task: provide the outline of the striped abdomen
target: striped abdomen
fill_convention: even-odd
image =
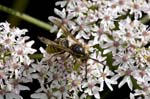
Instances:
[[[48,45],[46,48],[46,50],[49,54],[56,53],[60,52],[62,50],[52,45]]]

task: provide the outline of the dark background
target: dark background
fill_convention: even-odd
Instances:
[[[48,23],[49,22],[48,17],[49,16],[54,15],[54,11],[53,10],[55,6],[55,4],[54,3],[58,0],[0,0],[0,4],[1,4],[14,9],[16,10],[27,14],[38,19]],[[34,45],[32,46],[37,49],[38,49],[39,46],[43,44],[41,43],[40,42],[37,38],[37,36],[42,36],[40,35],[47,37],[51,39],[53,39],[55,38],[55,34],[52,34],[48,31],[41,28],[39,28],[39,27],[27,22],[16,17],[8,14],[4,12],[0,11],[0,22],[4,22],[7,21],[11,24],[11,27],[19,27],[21,29],[28,29],[28,32],[25,34],[31,37],[30,38],[35,40],[36,41]]]
[[[53,10],[55,6],[54,3],[58,0],[4,0],[0,0],[0,4],[4,5],[11,8],[18,10],[27,14],[38,19],[48,23],[49,22],[48,17],[48,16],[55,15]],[[24,28],[28,29],[28,31],[26,35],[30,36],[31,39],[35,40],[35,44],[33,45],[33,49],[34,48],[38,49],[39,46],[43,46],[43,45],[37,38],[37,36],[41,36],[41,35],[49,38],[53,40],[55,38],[55,34],[50,34],[50,32],[41,28],[38,27],[34,25],[23,20],[17,19],[19,18],[6,14],[8,13],[2,12],[0,10],[0,22],[4,22],[7,21],[11,24],[12,28],[13,26],[18,27],[21,29],[25,29]],[[106,93],[106,98],[104,99],[130,99],[128,98],[129,94],[129,90],[127,86],[123,86],[122,88],[118,90],[117,86],[114,86],[114,91],[109,93],[108,96]],[[25,91],[21,92],[21,94],[24,98],[25,99],[29,99],[31,93],[38,88],[38,84],[36,80],[35,79],[33,83],[28,83],[27,85],[33,90],[29,91]],[[23,1],[25,6],[24,9],[16,8],[15,5],[20,3],[19,2],[21,1],[22,3]],[[104,88],[107,90],[104,90],[109,92],[108,88]],[[22,5],[21,7],[23,7]]]

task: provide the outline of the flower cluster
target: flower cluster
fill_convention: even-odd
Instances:
[[[59,54],[48,54],[45,50],[41,49],[42,54],[43,53],[44,57],[39,63],[34,65],[38,72],[37,76],[35,76],[39,81],[41,86],[39,90],[36,91],[36,93],[31,95],[32,98],[39,98],[46,97],[43,99],[62,99],[66,99],[70,98],[77,99],[82,99],[91,96],[95,97],[96,99],[100,99],[102,90],[104,91],[104,84],[113,92],[113,85],[118,84],[119,89],[126,83],[131,91],[130,96],[131,99],[141,96],[145,98],[150,98],[150,83],[150,64],[149,60],[150,56],[150,48],[148,47],[150,39],[150,34],[149,27],[140,21],[144,15],[148,15],[150,18],[150,1],[144,0],[65,0],[56,2],[56,5],[61,7],[61,9],[54,9],[55,13],[60,17],[58,18],[51,16],[50,15],[49,20],[55,23],[54,21],[58,21],[67,28],[72,35],[83,45],[88,45],[88,50],[92,59],[89,59],[84,63],[79,64],[79,67],[74,61],[76,60],[73,55],[67,55],[71,53]],[[57,32],[57,38],[62,38],[64,32],[58,24],[55,24],[51,31],[52,32]],[[95,61],[98,60],[99,62]]]
[[[28,30],[24,29],[20,30],[19,28],[10,28],[9,23],[5,22],[4,23],[0,23],[0,99],[19,99],[23,98],[19,95],[21,90],[28,90],[30,89],[26,86],[19,84],[22,83],[27,82],[31,82],[32,80],[29,73],[34,71],[28,69],[30,69],[30,64],[34,61],[30,59],[28,55],[32,54],[36,52],[36,50],[30,47],[33,45],[34,41],[26,41],[30,38],[28,36],[24,36],[27,31]]]
[[[0,23],[0,98],[2,99],[6,98],[11,99],[20,99],[22,98],[19,94],[21,90],[31,90],[26,86],[21,85],[21,83],[32,82],[33,79],[39,80],[40,88],[34,92],[31,96],[31,98],[38,99],[85,99],[94,98],[98,99],[103,98],[103,93],[106,87],[111,91],[113,91],[113,85],[118,86],[120,89],[123,85],[127,84],[131,91],[129,97],[132,99],[140,98],[149,99],[150,97],[150,28],[141,21],[144,16],[150,17],[150,0],[65,0],[56,2],[56,6],[60,6],[60,9],[53,9],[59,18],[53,17],[55,16],[50,16],[49,19],[54,25],[51,31],[57,33],[57,40],[65,37],[69,42],[68,47],[62,45],[62,41],[58,43],[60,52],[52,53],[48,51],[48,47],[50,48],[57,47],[57,42],[53,42],[50,47],[51,42],[47,42],[48,46],[46,50],[42,48],[40,48],[43,58],[33,63],[34,60],[30,59],[29,55],[33,54],[37,51],[31,47],[35,41],[29,41],[29,36],[24,36],[27,31],[27,29],[11,28],[7,22],[3,23]],[[72,49],[73,44],[78,44],[83,46],[87,54],[79,53],[78,57],[73,54]],[[76,47],[79,51],[84,49]],[[60,49],[61,46],[65,48],[67,49]]]

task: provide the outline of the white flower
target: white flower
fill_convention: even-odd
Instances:
[[[1,52],[0,59],[1,67],[0,67],[2,71],[4,71],[5,72],[0,72],[1,78],[1,85],[0,83],[1,89],[5,92],[2,94],[5,94],[8,99],[14,98],[17,99],[22,99],[19,95],[21,90],[29,90],[29,88],[20,84],[20,83],[29,82],[25,79],[28,76],[23,74],[26,67],[30,68],[29,65],[34,61],[30,59],[28,55],[36,52],[36,50],[30,47],[33,45],[34,41],[25,42],[30,38],[27,36],[23,36],[27,31],[26,29],[12,28],[9,27],[9,23],[5,22],[6,23],[0,23],[0,48]],[[29,77],[31,72],[29,73],[28,74]],[[12,93],[7,93],[8,91]],[[32,81],[31,79],[30,81]]]
[[[134,66],[131,66],[127,67],[119,67],[116,71],[117,74],[114,76],[113,75],[113,79],[117,79],[116,80],[123,76],[123,78],[120,82],[118,86],[120,89],[126,82],[128,85],[128,86],[130,89],[131,91],[133,88],[133,84],[131,78],[131,77],[133,74],[134,76],[133,71],[135,71],[136,68],[132,67]]]
[[[137,19],[142,17],[142,11],[145,10],[145,5],[146,7],[147,3],[145,0],[133,0],[135,1],[130,1],[129,5],[130,9],[129,7],[130,11],[130,14],[134,14],[134,18]]]
[[[62,33],[66,31],[61,31],[61,30],[60,27],[61,29],[60,25],[63,25],[68,29],[69,26],[69,30],[73,28],[72,27],[76,24],[71,20],[73,17],[72,15],[68,15],[66,14],[66,10],[65,9],[61,9],[63,10],[61,11],[57,9],[54,9],[55,13],[59,16],[60,16],[60,19],[52,16],[48,17],[49,20],[54,23],[54,26],[51,31],[52,32],[58,31],[57,36],[58,39],[60,37],[64,34]]]
[[[96,78],[97,76],[98,82],[100,84],[100,88],[99,91],[103,91],[104,89],[103,90],[104,86],[104,82],[105,82],[108,88],[112,91],[113,91],[113,89],[111,85],[112,84],[117,84],[117,81],[114,79],[108,77],[111,76],[111,77],[115,74],[111,71],[110,71],[108,66],[107,66],[103,68],[99,67],[97,71],[97,74],[95,74]]]
[[[104,48],[103,54],[107,54],[107,53],[111,52],[115,55],[118,50],[122,50],[124,48],[122,46],[124,42],[120,39],[118,38],[115,40],[116,39],[112,40],[107,36],[106,35],[103,39],[105,43],[102,45],[100,46],[103,48]]]
[[[57,96],[57,99],[63,99],[61,98],[66,99],[70,98],[69,97],[69,94],[66,86],[64,82],[61,82],[64,84],[60,85],[58,85],[54,87],[58,90],[53,93],[56,98]]]
[[[141,84],[149,82],[150,80],[148,73],[149,72],[148,68],[144,69],[145,68],[141,69],[143,68],[139,69],[138,69],[134,71],[133,72],[134,75],[133,76],[137,81],[138,84]]]
[[[39,89],[34,92],[36,93],[31,94],[31,98],[38,99],[50,99],[48,98],[52,99],[56,99],[56,98],[53,94],[52,88],[49,87],[43,84],[41,84],[41,88],[39,88]],[[46,87],[45,88],[45,86],[46,86]]]
[[[73,25],[74,23],[74,22],[70,20],[74,17],[68,14],[67,16],[66,11],[65,9],[61,9],[63,10],[61,11],[55,8],[54,10],[56,14],[60,16],[62,20],[62,23],[66,25]]]
[[[144,87],[141,89],[135,89],[133,94],[132,92],[132,95],[129,95],[134,99],[134,97],[138,97],[138,99],[141,99],[141,97],[144,97],[144,99],[149,99],[150,97],[150,89],[149,84],[145,85],[141,85]]]
[[[1,99],[6,99],[4,98],[9,99],[23,99],[23,97],[17,94],[12,93],[8,93],[4,96],[6,97]],[[1,98],[1,97],[0,96],[0,98]]]
[[[88,9],[85,3],[86,2],[83,2],[79,0],[73,0],[74,2],[72,4],[68,5],[66,9],[68,13],[69,16],[78,17],[80,17],[84,15],[84,13],[87,13],[88,11]]]
[[[91,78],[92,79],[88,79],[88,81],[84,81],[82,84],[82,88],[86,88],[84,89],[84,93],[88,93],[89,96],[95,95],[93,96],[97,99],[100,99],[99,88],[96,84],[97,84],[97,81],[96,80]]]
[[[139,47],[143,45],[148,43],[149,39],[150,39],[148,35],[150,35],[148,28],[147,30],[148,26],[143,24],[138,20],[134,20],[132,21],[128,16],[125,20],[121,20],[119,23],[119,30],[112,32],[117,35],[118,35],[119,39],[120,37],[125,43],[126,41],[128,45],[131,44],[133,44],[139,46]]]
[[[37,93],[31,94],[31,98],[38,99],[48,99],[48,98],[46,94],[41,92],[42,93]],[[52,98],[50,99],[54,99],[56,98]]]
[[[150,64],[149,60],[150,56],[150,52],[149,49],[147,49],[143,47],[144,48],[142,48],[138,50],[137,49],[136,60],[137,66],[143,68],[147,68],[148,70],[147,65],[149,68]]]
[[[10,28],[10,24],[7,22],[1,22],[0,25],[0,30],[2,34],[6,34],[4,33],[8,34],[9,33],[11,29]]]
[[[51,72],[47,70],[49,70],[49,66],[47,64],[43,63],[43,61],[37,62],[37,64],[32,64],[32,66],[34,70],[39,73],[34,73],[31,75],[33,79],[34,78],[34,79],[37,79],[39,82],[44,84],[45,83],[45,79],[48,79],[48,81],[47,82],[50,82],[52,80],[52,75],[50,77],[49,74],[51,74]],[[49,78],[49,79],[48,78]]]
[[[135,62],[134,58],[134,54],[129,52],[123,51],[121,51],[117,53],[115,54],[117,55],[113,56],[114,61],[113,62],[113,66],[117,66],[126,67],[133,65]]]
[[[71,93],[71,91],[75,91],[73,92],[77,94],[79,90],[82,91],[81,84],[83,79],[80,77],[81,76],[77,74],[73,72],[74,73],[69,74],[67,78],[68,78],[68,83],[67,87],[68,85],[68,89]]]
[[[76,0],[66,0],[62,1],[58,1],[54,4],[57,6],[60,5],[61,7],[62,8],[67,5],[68,7],[68,5],[72,5]]]
[[[103,41],[106,35],[105,32],[107,31],[104,31],[104,27],[103,26],[95,25],[92,27],[91,28],[92,34],[91,35],[95,38],[93,39],[92,39],[89,41],[92,47],[93,46],[95,45],[98,44],[102,45],[103,43]]]
[[[131,0],[125,1],[127,0],[112,0],[108,2],[108,5],[112,8],[113,12],[114,12],[118,13],[122,15],[126,14],[126,12],[129,8],[128,4],[132,1]]]
[[[106,58],[108,57],[103,57],[101,52],[100,52],[96,50],[94,51],[90,54],[90,58],[92,58],[88,60],[87,64],[93,65],[94,64],[98,64],[103,66],[104,64],[105,66]],[[97,67],[96,65],[95,67]]]
[[[100,11],[98,11],[98,15],[101,20],[100,25],[104,27],[105,31],[115,28],[115,26],[114,22],[115,18],[120,17],[116,14],[118,13],[113,12],[115,13],[112,13],[112,9],[110,8],[111,9],[107,8],[107,10],[105,7],[104,9],[100,9]]]
[[[87,22],[86,21],[86,17],[78,17],[80,18],[76,19],[77,26],[76,24],[73,28],[74,35],[75,33],[79,33],[75,36],[77,40],[78,39],[84,38],[85,39],[89,39],[90,34],[88,33],[90,33],[90,29]]]

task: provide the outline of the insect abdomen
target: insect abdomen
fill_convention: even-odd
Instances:
[[[60,49],[55,47],[51,45],[49,45],[46,47],[46,51],[50,54],[60,52]]]

